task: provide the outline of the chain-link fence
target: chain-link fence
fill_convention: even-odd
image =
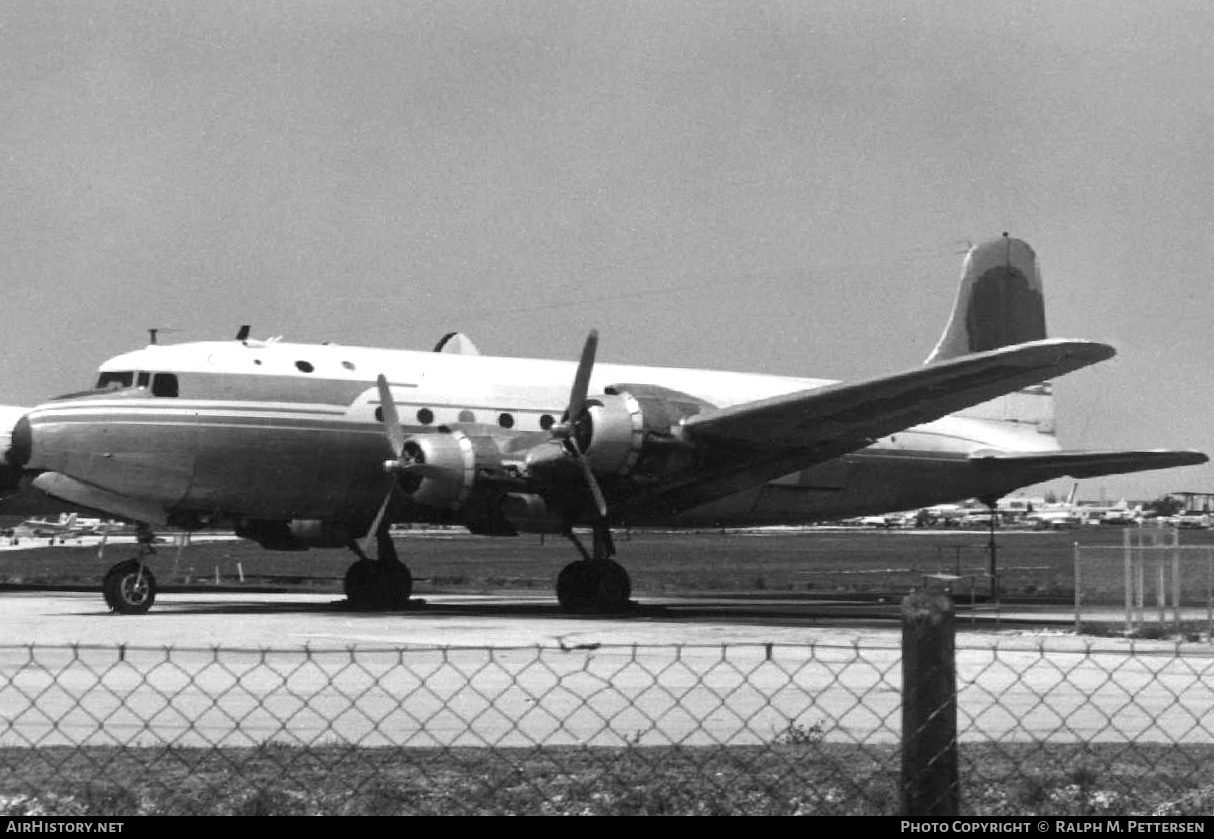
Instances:
[[[554,813],[895,814],[900,810],[902,654],[896,643],[803,645],[375,650],[286,650],[0,647],[0,814],[15,815],[246,813]],[[1214,753],[1214,658],[1205,647],[1103,647],[1061,639],[958,647],[956,657],[960,811],[965,814],[1209,813],[1214,806],[1206,762]]]

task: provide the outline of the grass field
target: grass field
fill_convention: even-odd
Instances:
[[[249,749],[132,748],[123,750],[91,748],[0,749],[0,779],[6,767],[21,767],[31,794],[0,788],[0,816],[225,815],[899,815],[900,806],[899,754],[895,746],[851,746],[787,737],[766,747],[535,748],[527,749],[433,749],[268,746]],[[962,745],[959,751],[962,816],[1169,816],[1210,814],[1214,796],[1202,769],[1212,756],[1209,747],[1126,746],[1119,744],[1041,746],[1036,744]]]
[[[687,532],[638,531],[616,535],[619,558],[630,571],[636,595],[752,591],[833,593],[899,593],[921,583],[924,574],[984,575],[989,569],[989,535],[981,531],[872,531],[817,528],[797,531]],[[577,557],[572,545],[560,537],[485,538],[461,532],[407,532],[396,539],[398,551],[414,572],[417,593],[552,590],[560,567]],[[338,593],[352,555],[347,549],[316,549],[304,552],[271,552],[245,540],[194,543],[179,553],[171,544],[161,544],[151,567],[162,585],[222,586],[255,585]],[[1108,546],[1108,570],[1102,572],[1115,588],[1122,572],[1118,551],[1124,537],[1121,528],[1091,527],[1078,530],[1050,532],[998,531],[996,549],[1004,596],[1036,598],[1074,596],[1073,544]],[[96,547],[69,545],[0,552],[0,584],[98,587],[107,567],[134,553],[131,545],[109,544],[102,560]],[[1182,533],[1183,545],[1214,545],[1214,532],[1197,530]],[[984,592],[985,579],[977,579],[978,592]],[[1090,567],[1085,582],[1095,585]]]

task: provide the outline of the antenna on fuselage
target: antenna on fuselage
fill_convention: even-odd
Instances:
[[[236,336],[236,340],[243,342],[246,341],[250,333],[250,325],[242,325],[239,329]]]
[[[164,328],[148,328],[149,338],[149,345],[157,345],[158,341],[158,335],[161,333],[175,332],[179,330]]]

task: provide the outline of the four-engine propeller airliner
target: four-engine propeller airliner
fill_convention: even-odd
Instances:
[[[0,442],[0,486],[11,492],[26,484],[73,505],[141,523],[141,555],[113,566],[103,581],[105,600],[120,614],[147,611],[157,590],[148,562],[153,526],[226,526],[272,550],[347,545],[357,557],[344,579],[349,602],[360,608],[397,608],[410,598],[413,582],[388,533],[391,522],[455,523],[490,537],[529,531],[564,534],[582,555],[559,573],[556,588],[561,606],[569,610],[619,611],[631,600],[630,576],[614,558],[613,525],[715,526],[796,523],[928,506],[973,497],[994,499],[1019,487],[1065,475],[1079,478],[1206,462],[1206,455],[1191,451],[1064,451],[1057,444],[1050,380],[1114,355],[1104,343],[1046,338],[1041,278],[1030,246],[1006,235],[970,250],[951,320],[926,364],[903,373],[853,383],[741,373],[596,363],[597,333],[589,334],[579,362],[481,356],[471,342],[450,336],[431,352],[252,340],[244,327],[235,340],[149,346],[104,362],[94,389],[56,398],[32,409],[9,409]],[[588,548],[574,528],[590,528]]]

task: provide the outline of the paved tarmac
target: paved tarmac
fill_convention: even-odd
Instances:
[[[98,593],[6,591],[0,602],[0,745],[113,744],[248,745],[267,742],[423,745],[489,745],[669,743],[769,743],[795,724],[843,742],[894,743],[900,738],[901,628],[895,623],[845,617],[829,621],[802,602],[746,599],[645,601],[633,615],[615,619],[562,616],[550,595],[525,597],[430,596],[425,606],[389,614],[351,612],[333,595],[166,593],[146,616],[109,614]],[[1016,622],[1012,611],[969,629],[960,621],[956,642],[962,739],[999,740],[1214,742],[1214,649],[1201,644],[1129,640],[1077,636],[1068,628]],[[799,621],[779,617],[780,608],[803,615]]]
[[[804,602],[790,604],[800,614],[789,618],[788,608],[775,612],[776,602],[691,599],[643,601],[636,614],[620,617],[581,617],[561,614],[552,594],[466,595],[431,595],[415,598],[416,608],[387,613],[350,611],[340,597],[331,594],[201,593],[160,593],[152,610],[143,615],[117,615],[109,612],[98,592],[42,592],[0,591],[0,644],[54,646],[78,644],[296,649],[304,648],[557,647],[584,644],[700,645],[705,644],[804,644],[820,640],[897,639],[897,626],[826,625]]]

